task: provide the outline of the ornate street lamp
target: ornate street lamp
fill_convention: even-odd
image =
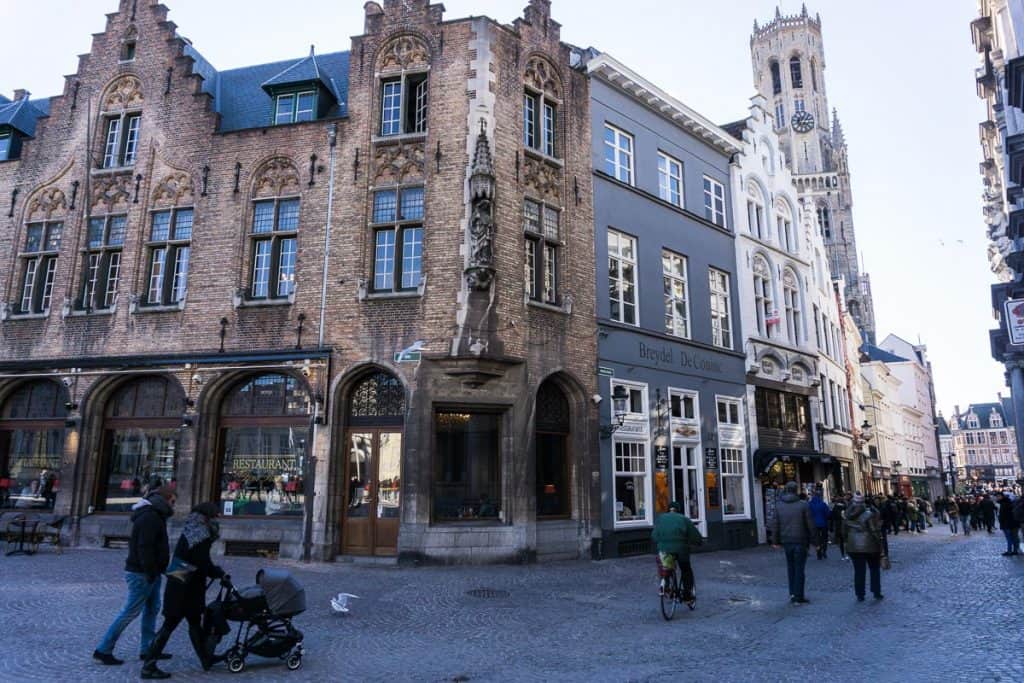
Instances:
[[[623,426],[625,418],[628,412],[627,407],[629,397],[629,393],[623,385],[616,385],[612,394],[612,402],[614,423],[600,426],[600,434],[602,438],[607,438]]]

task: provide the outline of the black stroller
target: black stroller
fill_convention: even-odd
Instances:
[[[246,657],[250,654],[268,658],[280,658],[290,671],[301,668],[304,651],[302,644],[304,634],[293,627],[290,619],[306,610],[305,592],[297,580],[284,570],[262,569],[257,574],[256,585],[237,590],[228,578],[222,580],[217,599],[207,606],[204,616],[204,629],[206,633],[208,651],[213,652],[220,641],[231,629],[227,622],[239,622],[234,644],[222,654],[215,657],[216,661],[225,661],[230,672],[239,673],[244,669]]]

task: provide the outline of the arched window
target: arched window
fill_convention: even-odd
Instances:
[[[258,516],[271,515],[302,515],[304,507],[304,481],[310,424],[310,400],[307,392],[296,377],[276,373],[250,377],[237,385],[222,402],[220,422],[221,431],[219,440],[220,466],[219,498],[225,514]]]
[[[52,380],[38,380],[25,383],[18,387],[0,407],[0,508],[35,508],[52,509],[60,486],[59,475],[63,452],[68,397],[65,388]]]
[[[798,281],[794,272],[787,268],[783,275],[783,287],[787,332],[789,340],[794,344],[800,344],[801,340],[801,324],[802,326]]]
[[[812,59],[809,64],[809,68],[812,84],[813,91],[817,92],[818,88],[817,81],[817,72],[816,61]]]
[[[793,252],[797,251],[797,246],[793,230],[793,221],[792,212],[789,206],[786,202],[779,200],[776,205],[776,219],[779,245],[787,251]]]
[[[536,55],[527,62],[525,74],[523,121],[523,135],[524,147],[541,153],[552,158],[559,155],[559,144],[557,140],[558,122],[557,110],[561,97],[561,89],[558,71],[550,61]]]
[[[831,216],[829,206],[820,203],[817,208],[817,222],[819,233],[824,239],[829,240],[831,239]]]
[[[771,337],[771,327],[778,322],[773,310],[772,292],[772,280],[770,267],[765,259],[760,256],[755,256],[753,263],[753,273],[756,317],[758,333],[765,337]]]
[[[535,410],[536,418],[536,465],[537,517],[551,517],[568,516],[570,512],[570,477],[568,451],[567,447],[571,421],[569,403],[563,392],[555,382],[549,379],[540,385],[537,393]]]
[[[800,57],[795,55],[789,61],[792,87],[795,89],[799,89],[803,87],[803,81]]]
[[[772,82],[772,91],[773,95],[777,95],[781,93],[782,89],[781,76],[779,63],[773,59],[769,65]]]
[[[295,289],[297,250],[300,209],[298,172],[293,163],[286,158],[275,158],[264,164],[256,174],[253,194],[252,217],[250,236],[250,277],[249,298],[257,300],[290,298]]]
[[[748,188],[747,210],[748,216],[748,225],[750,234],[760,239],[766,239],[765,210],[763,195],[759,186],[752,180],[748,180],[747,186]]]
[[[397,38],[384,47],[378,55],[377,73],[381,74],[379,84],[381,119],[379,131],[381,136],[393,136],[407,134],[426,134],[428,118],[428,72],[430,60],[430,49],[419,37],[405,35]]]
[[[99,157],[102,168],[124,168],[133,166],[138,155],[143,97],[140,80],[133,75],[125,75],[114,82],[108,87],[100,103],[101,129],[99,139],[102,145],[102,152]]]
[[[115,391],[105,408],[103,437],[100,453],[100,480],[97,489],[96,509],[109,512],[127,512],[139,499],[147,482],[157,475],[165,484],[176,479],[177,455],[180,451],[182,418],[185,410],[185,395],[179,384],[161,376],[147,376],[128,382]]]

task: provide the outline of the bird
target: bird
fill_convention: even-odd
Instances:
[[[351,611],[349,603],[350,599],[359,599],[359,596],[353,594],[342,592],[331,599],[331,605],[334,611],[343,614],[347,614]]]

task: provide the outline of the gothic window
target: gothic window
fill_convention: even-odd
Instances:
[[[536,432],[535,436],[537,511],[538,517],[565,516],[569,514],[570,472],[568,453],[568,437],[570,433],[570,416],[569,403],[561,389],[550,379],[541,384],[536,397]]]
[[[170,305],[179,303],[184,300],[187,290],[187,280],[190,258],[194,211],[190,206],[153,212],[151,216],[151,224],[148,244],[147,285],[144,305]]]
[[[299,225],[299,198],[278,198],[254,202],[252,225],[250,234],[251,248],[251,275],[250,298],[255,299],[280,299],[289,297],[294,291],[297,254],[297,233]]]
[[[115,306],[120,275],[122,252],[126,235],[127,219],[126,215],[105,215],[91,217],[88,222],[86,248],[83,258],[84,267],[78,308],[86,310],[108,310]]]
[[[381,81],[381,136],[390,136],[417,133],[425,133],[427,128],[428,98],[427,72],[414,72],[386,78]]]
[[[805,102],[802,97],[798,97],[794,99],[794,113],[797,113],[805,111]]]
[[[771,337],[771,328],[773,321],[772,280],[770,267],[765,259],[760,256],[755,256],[753,263],[753,274],[756,318],[758,333],[765,337]]]
[[[759,187],[753,182],[748,182],[748,197],[747,202],[748,224],[750,234],[762,240],[766,238],[765,231],[765,211],[762,194]]]
[[[769,63],[772,82],[772,91],[773,95],[779,95],[782,91],[782,86],[780,68],[778,61],[773,60]]]
[[[792,213],[785,202],[779,201],[776,206],[777,212],[776,219],[779,245],[787,251],[794,252],[798,250],[793,232],[793,224]]]
[[[795,89],[799,89],[803,87],[803,79],[800,58],[794,55],[789,61],[792,87]]]
[[[558,264],[561,241],[560,236],[560,213],[558,209],[530,199],[524,199],[525,268],[526,290],[530,299],[556,305],[559,300],[558,293],[559,285]]]
[[[139,81],[135,76],[125,75],[110,85],[101,101],[101,128],[99,137],[101,146],[99,161],[102,168],[119,168],[133,166],[138,155],[143,98]]]
[[[819,229],[819,233],[824,239],[829,240],[831,239],[831,217],[829,207],[825,205],[819,205],[817,208],[817,224]]]
[[[382,420],[403,421],[405,412],[405,393],[402,384],[395,376],[383,371],[377,371],[367,376],[358,382],[351,392],[348,413],[349,424],[365,423],[380,424]]]
[[[374,239],[373,292],[390,292],[415,290],[420,284],[422,277],[424,194],[424,188],[421,186],[380,190],[374,193],[371,223]]]
[[[62,220],[29,223],[26,228],[26,235],[21,255],[21,264],[22,284],[18,310],[21,314],[44,313],[49,310],[52,299],[58,255],[60,249],[64,224]]]
[[[779,129],[784,128],[786,124],[785,117],[785,109],[783,101],[780,99],[775,102],[775,129]]]
[[[557,104],[542,93],[535,92],[527,88],[524,95],[524,145],[528,148],[551,157],[556,157],[557,111]]]
[[[783,275],[783,289],[787,331],[790,342],[794,344],[799,344],[801,340],[800,332],[802,323],[801,316],[798,281],[793,271],[787,268]]]

